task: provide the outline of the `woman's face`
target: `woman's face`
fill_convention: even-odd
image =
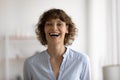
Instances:
[[[65,25],[67,24],[59,19],[51,19],[51,20],[46,22],[45,25],[45,30],[44,28],[45,32],[46,38],[48,44],[57,44],[61,43],[64,44],[64,42],[65,34],[68,33],[68,26]]]

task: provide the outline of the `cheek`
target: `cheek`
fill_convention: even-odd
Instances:
[[[67,34],[69,32],[67,28],[66,31]]]
[[[48,32],[46,28],[45,27],[44,31],[46,39],[47,39],[48,34],[46,33]]]
[[[68,33],[68,29],[66,28],[64,28],[63,31],[64,33]]]
[[[70,32],[69,31],[68,26],[66,26],[66,33]]]
[[[46,34],[48,30],[45,26],[44,30],[45,34]]]

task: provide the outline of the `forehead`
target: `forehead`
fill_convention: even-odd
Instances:
[[[58,18],[56,19],[50,19],[47,21],[45,22],[65,22],[63,21]]]

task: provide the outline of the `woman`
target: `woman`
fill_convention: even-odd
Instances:
[[[71,44],[74,39],[76,33],[76,29],[74,24],[71,19],[63,10],[59,9],[51,9],[43,13],[38,22],[36,30],[36,34],[38,39],[41,43],[42,45],[47,46],[47,50],[45,50],[38,54],[36,54],[26,60],[24,64],[24,80],[90,80],[90,76],[89,61],[87,55],[83,54],[80,53],[67,47],[66,46]]]

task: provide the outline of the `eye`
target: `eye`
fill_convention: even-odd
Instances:
[[[46,22],[45,26],[52,26],[52,23],[48,22]]]
[[[62,26],[64,24],[60,23],[57,23],[57,26]]]

